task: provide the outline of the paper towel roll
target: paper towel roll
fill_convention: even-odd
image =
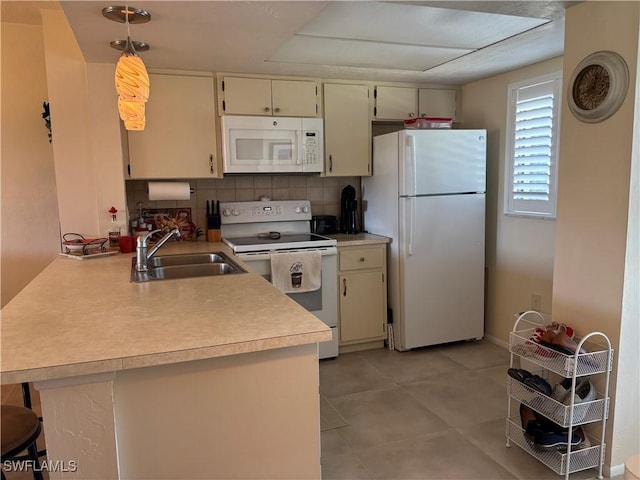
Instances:
[[[190,184],[187,182],[149,182],[148,185],[149,200],[190,200]]]

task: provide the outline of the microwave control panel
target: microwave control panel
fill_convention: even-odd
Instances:
[[[303,132],[304,140],[305,164],[313,164],[317,163],[319,155],[318,152],[318,137],[317,132],[305,131]]]

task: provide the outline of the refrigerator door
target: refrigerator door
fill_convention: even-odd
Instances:
[[[399,287],[399,301],[396,306],[401,312],[394,312],[396,344],[401,350],[462,340],[481,338],[484,334],[484,256],[485,194],[467,194],[404,198],[400,198]]]
[[[404,130],[399,133],[399,145],[400,167],[399,188],[400,196],[433,195],[455,193],[486,192],[486,130],[460,130],[434,129],[432,130]]]

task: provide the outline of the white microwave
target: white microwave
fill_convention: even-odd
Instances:
[[[323,119],[316,118],[231,116],[221,116],[221,123],[223,138],[223,173],[299,173],[322,172],[324,159],[323,148]]]

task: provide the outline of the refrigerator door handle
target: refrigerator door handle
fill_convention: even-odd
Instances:
[[[416,159],[416,155],[415,136],[407,134],[406,141],[404,186],[405,188],[405,195],[412,196],[410,195],[415,195],[416,191],[417,176]]]
[[[414,234],[415,228],[415,201],[416,201],[415,197],[410,197],[408,204],[409,209],[408,216],[408,252],[407,252],[409,256],[413,255]]]

